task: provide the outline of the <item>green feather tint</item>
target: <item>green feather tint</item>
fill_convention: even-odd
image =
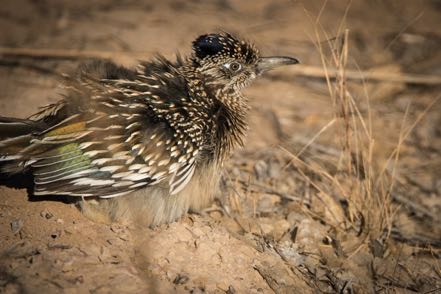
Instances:
[[[65,155],[67,156],[61,156],[60,160],[63,160],[71,158],[71,159],[64,162],[58,167],[62,168],[66,168],[69,166],[74,166],[77,168],[81,166],[90,166],[91,162],[90,158],[86,155],[85,154],[84,156],[82,151],[79,147],[79,143],[71,143],[57,148],[59,153],[62,154],[69,153]]]
[[[56,148],[56,153],[60,155],[52,159],[53,163],[45,167],[39,168],[39,173],[50,173],[54,172],[67,171],[71,169],[69,168],[75,169],[90,166],[91,162],[90,158],[88,156],[84,155],[82,151],[79,147],[79,143],[70,143]]]

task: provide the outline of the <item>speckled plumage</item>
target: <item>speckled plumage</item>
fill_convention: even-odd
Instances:
[[[34,195],[63,195],[89,197],[94,199],[111,198],[103,201],[82,203],[83,211],[92,218],[101,213],[113,220],[127,217],[147,225],[155,225],[173,221],[191,209],[197,210],[203,208],[212,198],[223,161],[228,157],[233,149],[241,144],[246,128],[247,101],[239,91],[264,71],[279,65],[297,63],[295,59],[284,57],[261,58],[257,49],[251,44],[226,33],[202,35],[193,42],[193,55],[185,59],[178,56],[174,63],[158,56],[154,61],[142,62],[134,70],[121,67],[106,61],[98,61],[82,66],[74,77],[67,79],[67,94],[60,102],[46,107],[27,120],[0,118],[0,171],[4,176],[29,172],[34,176]]]

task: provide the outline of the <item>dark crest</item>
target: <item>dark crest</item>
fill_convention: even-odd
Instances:
[[[228,33],[222,34],[210,34],[199,36],[193,43],[193,48],[196,55],[199,59],[203,59],[207,57],[222,56],[230,57],[243,60],[248,63],[251,63],[257,60],[258,56],[258,50],[251,44],[247,42],[240,40]]]

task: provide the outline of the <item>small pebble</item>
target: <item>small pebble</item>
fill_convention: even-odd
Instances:
[[[23,221],[19,219],[16,219],[12,221],[10,225],[11,225],[11,230],[13,234],[16,234],[22,229],[23,225]]]
[[[174,284],[184,284],[188,282],[189,281],[189,277],[185,275],[181,274],[178,274],[173,281]]]
[[[40,216],[45,218],[47,219],[51,219],[53,216],[54,215],[50,212],[46,210],[44,210],[40,212]]]
[[[254,172],[257,179],[258,180],[262,180],[268,177],[268,165],[265,161],[261,160],[260,160],[256,162],[254,166]]]

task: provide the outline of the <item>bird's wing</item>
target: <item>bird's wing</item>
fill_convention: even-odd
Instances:
[[[25,164],[32,168],[35,184],[34,193],[38,195],[59,194],[64,195],[110,197],[120,196],[141,188],[154,185],[160,185],[174,194],[180,192],[192,178],[200,148],[198,140],[190,140],[187,133],[178,130],[165,119],[157,116],[151,105],[151,95],[143,92],[122,93],[119,88],[111,86],[96,85],[90,81],[89,89],[90,101],[83,112],[71,115],[44,132],[34,136],[29,146],[21,151]],[[168,115],[184,115],[184,113],[169,111]],[[192,132],[198,131],[193,127],[187,127]]]

